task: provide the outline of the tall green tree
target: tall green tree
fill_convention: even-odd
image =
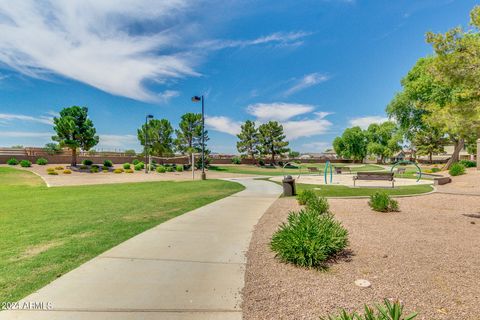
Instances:
[[[428,155],[431,164],[433,159],[433,154],[436,154],[444,152],[444,147],[448,140],[443,132],[437,128],[433,127],[428,127],[423,130],[418,131],[411,141],[418,155]]]
[[[259,146],[259,134],[254,122],[248,119],[244,124],[241,125],[241,132],[237,136],[239,140],[237,143],[237,151],[248,156],[255,161],[255,157],[259,152],[258,148]]]
[[[336,153],[343,158],[347,159],[351,159],[355,161],[362,161],[366,157],[367,153],[367,148],[368,140],[366,134],[360,127],[356,126],[354,127],[345,129],[342,136],[336,137],[333,142],[333,147]]]
[[[141,128],[137,130],[137,135],[141,145],[145,146],[145,138],[146,136],[149,146],[149,154],[161,157],[166,156],[173,154],[173,140],[172,135],[174,130],[170,122],[166,119],[150,119],[146,127],[144,123]]]
[[[480,13],[480,6],[476,6],[471,12],[471,28],[466,30],[460,27],[454,28],[445,33],[427,33],[427,42],[433,46],[436,54],[432,72],[437,81],[441,82],[452,89],[451,99],[444,105],[432,104],[431,108],[436,115],[432,120],[446,132],[455,143],[454,153],[448,163],[447,167],[458,160],[460,151],[464,148],[465,144],[470,145],[480,136]]]
[[[370,155],[374,155],[380,158],[381,162],[384,163],[386,159],[392,156],[396,152],[401,150],[401,146],[402,136],[399,132],[397,125],[393,122],[387,121],[380,124],[370,124],[366,132],[367,140],[368,138],[367,153]]]
[[[96,134],[96,130],[91,119],[88,118],[88,107],[71,106],[60,111],[60,117],[54,117],[54,129],[57,135],[52,137],[53,140],[59,142],[61,147],[67,147],[71,149],[72,153],[71,165],[76,167],[77,161],[77,149],[81,149],[87,151],[99,143],[99,138]]]
[[[190,162],[192,153],[200,152],[202,149],[202,115],[195,113],[187,113],[181,116],[181,120],[179,124],[179,129],[175,130],[176,135],[175,144],[177,150],[183,154],[189,154],[189,164]],[[205,130],[205,142],[209,141],[208,140],[208,132],[209,131]]]
[[[259,133],[260,153],[264,155],[271,155],[271,163],[275,165],[275,156],[290,151],[287,147],[289,143],[286,139],[286,137],[284,133],[283,126],[276,121],[270,121],[266,123],[261,125],[260,125],[258,129]]]

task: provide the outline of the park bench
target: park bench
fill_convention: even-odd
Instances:
[[[357,172],[357,175],[353,177],[354,186],[355,188],[355,182],[358,180],[375,180],[380,181],[378,180],[385,181],[391,181],[392,183],[392,189],[394,186],[394,173],[392,172]]]
[[[451,182],[453,180],[449,177],[437,177],[435,178],[434,179],[434,185],[443,185]]]
[[[351,173],[351,171],[350,167],[334,167],[335,173],[338,174],[347,173]]]

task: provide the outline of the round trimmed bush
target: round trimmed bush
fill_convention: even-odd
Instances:
[[[105,160],[103,164],[105,168],[106,167],[113,167],[113,164],[111,160]]]
[[[48,164],[48,160],[44,158],[39,158],[36,160],[36,164],[39,165],[46,165]]]
[[[298,203],[301,205],[306,205],[309,200],[314,199],[317,197],[317,196],[313,190],[311,190],[307,189],[300,192],[297,196]]]
[[[132,162],[132,163],[134,166],[138,164],[140,161],[138,159],[134,159]]]
[[[231,159],[232,163],[233,164],[237,164],[237,165],[241,164],[241,158],[239,157],[234,157]]]
[[[282,224],[273,236],[270,244],[271,248],[282,261],[292,263],[304,267],[322,267],[328,259],[344,249],[348,244],[348,231],[342,226],[340,222],[336,221],[331,214],[319,214],[314,210],[305,209],[298,212],[291,212],[288,217],[288,222]]]
[[[177,165],[176,167],[176,171],[179,172],[183,172],[184,170],[183,165]]]
[[[458,162],[463,165],[467,168],[477,167],[475,166],[477,165],[476,161],[468,160],[462,160]]]
[[[166,166],[166,172],[174,172],[175,170],[176,169],[172,166],[168,166],[167,168]]]
[[[124,172],[124,170],[119,168],[116,169],[112,171],[115,172],[113,173],[119,174],[123,172]]]
[[[123,167],[125,170],[130,169],[131,169],[131,167],[130,163],[125,163],[124,162]]]
[[[93,164],[93,161],[89,159],[86,159],[82,161],[82,164],[86,166],[89,166]]]
[[[125,173],[134,173],[134,170],[130,169],[125,169]]]
[[[375,211],[384,212],[392,212],[399,211],[398,202],[395,200],[390,198],[390,196],[385,192],[375,192],[374,194],[370,196],[369,206]]]
[[[465,174],[465,166],[458,162],[453,164],[452,165],[449,170],[450,175],[452,176],[456,176]]]
[[[137,163],[134,167],[135,170],[138,171],[142,170],[144,168],[142,164],[143,163]]]
[[[20,162],[20,166],[23,167],[31,167],[32,163],[28,160],[23,160],[21,161]]]
[[[431,170],[432,173],[440,172],[441,171],[440,168],[436,167],[433,167]]]
[[[7,160],[7,164],[10,165],[14,165],[12,166],[17,165],[18,165],[19,161],[15,158],[10,158],[12,159]]]
[[[55,170],[56,169],[50,167],[45,170],[48,172],[54,172]]]
[[[64,170],[64,167],[60,166],[56,166],[55,169],[56,170]]]
[[[65,174],[70,174],[73,172],[71,170],[67,169],[62,172]]]
[[[157,165],[156,172],[160,173],[164,173],[166,172],[166,168],[162,165],[159,165],[158,167]]]
[[[58,172],[54,171],[50,171],[49,170],[48,175],[58,175]]]
[[[91,167],[90,170],[91,173],[98,173],[99,171],[99,169],[96,165],[95,167]]]

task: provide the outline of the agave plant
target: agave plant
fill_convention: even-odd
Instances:
[[[349,313],[343,309],[340,314],[336,316],[320,317],[320,320],[410,320],[414,319],[417,315],[416,313],[412,313],[407,316],[403,316],[403,305],[397,301],[393,303],[386,299],[384,301],[384,305],[375,305],[375,309],[365,305],[365,310],[363,315],[359,315],[357,312]]]

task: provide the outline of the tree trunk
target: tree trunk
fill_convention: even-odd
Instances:
[[[459,158],[459,154],[460,152],[464,147],[465,143],[464,139],[459,139],[455,144],[454,151],[451,157],[448,161],[445,166],[445,169],[449,169],[453,163],[458,162]]]
[[[77,152],[76,148],[72,148],[72,153],[71,166],[75,167],[77,164]]]
[[[429,154],[429,163],[432,164],[433,162],[433,154],[431,151]]]

